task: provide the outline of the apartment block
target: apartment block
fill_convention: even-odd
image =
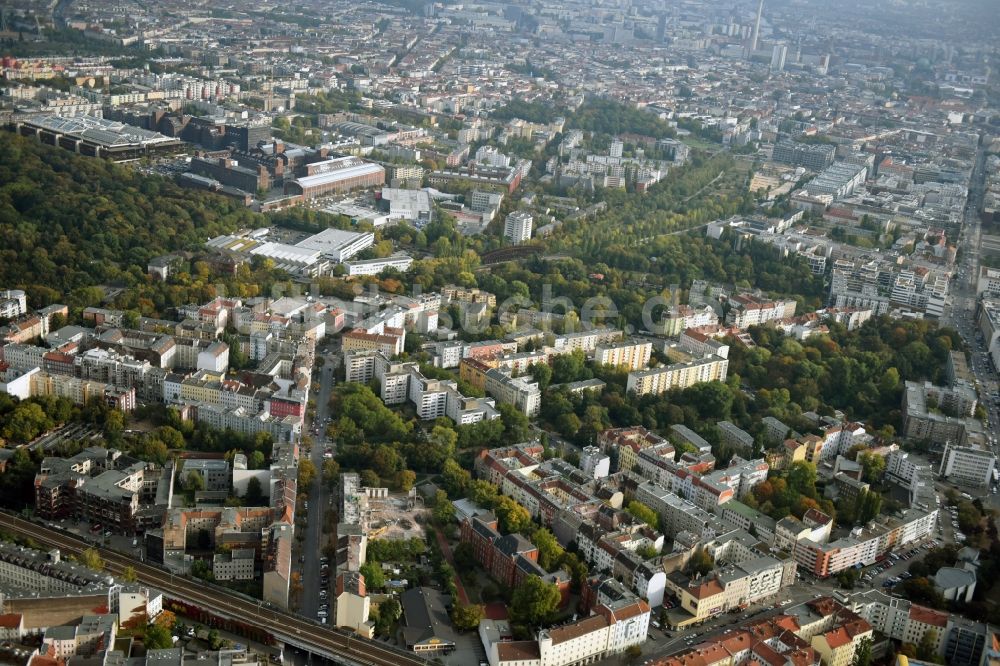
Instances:
[[[802,166],[814,171],[820,171],[833,163],[836,151],[836,146],[824,144],[806,144],[784,139],[775,144],[772,155],[774,161],[795,166]]]
[[[742,454],[748,454],[753,451],[755,443],[753,436],[748,433],[729,421],[721,421],[716,424],[720,434],[720,439],[722,443],[733,448],[736,451]]]
[[[630,371],[639,370],[647,366],[651,356],[652,346],[650,342],[624,342],[608,345],[598,345],[594,352],[594,361],[599,364],[617,367],[622,367]]]
[[[364,575],[354,571],[345,571],[337,575],[334,595],[336,611],[336,627],[347,627],[357,632],[363,637],[371,639],[374,635],[374,623],[369,620],[370,612],[370,599],[367,593]]]
[[[659,394],[675,389],[685,389],[697,383],[713,381],[725,381],[728,368],[728,359],[712,355],[705,358],[652,369],[630,372],[627,381],[627,390],[638,395]]]
[[[794,300],[771,301],[748,295],[737,295],[730,299],[731,308],[726,317],[726,323],[742,329],[780,319],[784,319],[794,316],[796,305]]]
[[[638,454],[642,449],[664,444],[669,444],[667,440],[647,430],[641,426],[611,429],[600,432],[597,438],[597,444],[602,450],[609,452],[616,451],[618,460],[616,471],[632,471],[638,463]],[[672,450],[669,456],[673,457]]]
[[[967,417],[947,416],[932,405],[934,391],[928,392],[928,385],[908,381],[905,385],[903,400],[903,425],[902,434],[907,437],[919,440],[926,440],[933,444],[942,445],[952,443],[963,446],[967,443],[968,431],[970,427],[978,429],[974,421]]]
[[[35,511],[41,517],[51,520],[73,517],[101,524],[107,529],[122,534],[134,534],[137,529],[157,526],[166,505],[157,505],[164,494],[157,491],[163,486],[168,488],[173,481],[172,467],[162,470],[152,463],[147,463],[127,456],[116,450],[110,450],[99,447],[90,447],[69,458],[45,457],[35,477]],[[151,505],[149,511],[142,510],[144,505]]]
[[[537,383],[523,376],[513,376],[509,371],[497,368],[487,370],[485,377],[485,391],[501,404],[509,404],[528,417],[533,417],[538,414],[541,406],[541,392]]]
[[[951,442],[947,442],[944,449],[938,471],[939,476],[961,485],[984,486],[989,486],[993,479],[996,462],[996,456],[990,451],[956,444]]]
[[[490,666],[567,666],[595,661],[621,653],[634,645],[639,645],[647,639],[651,608],[643,600],[633,601],[622,601],[595,607],[592,615],[561,626],[539,630],[534,640],[514,641],[509,624],[504,620],[487,620],[480,624],[479,632]]]

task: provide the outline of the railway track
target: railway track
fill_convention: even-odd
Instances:
[[[170,573],[112,550],[97,547],[109,573],[120,577],[128,566],[134,570],[139,581],[160,590],[175,598],[263,629],[284,642],[316,654],[349,660],[349,662],[370,666],[425,666],[427,662],[413,655],[317,625],[291,613],[241,598],[220,589],[200,584],[185,577]],[[75,555],[94,546],[82,539],[9,514],[0,513],[0,528],[21,536],[29,537],[42,544]]]

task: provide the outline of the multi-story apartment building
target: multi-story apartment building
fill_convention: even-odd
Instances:
[[[709,305],[702,306],[697,309],[688,305],[677,305],[665,312],[660,321],[653,327],[653,332],[658,334],[672,337],[677,336],[687,329],[698,328],[705,326],[713,326],[719,324],[719,317],[715,310]]]
[[[132,534],[137,530],[157,525],[165,506],[160,506],[149,512],[140,511],[141,505],[157,502],[165,495],[157,492],[160,484],[172,484],[172,467],[161,470],[152,463],[146,463],[124,455],[120,452],[99,447],[91,447],[70,458],[45,457],[35,478],[35,511],[39,516],[49,519],[59,519],[71,516],[100,524],[117,533]]]
[[[802,166],[814,171],[819,171],[829,166],[833,163],[836,151],[836,146],[826,144],[806,144],[788,140],[782,140],[775,144],[772,156],[774,161],[795,166]]]
[[[513,405],[517,410],[529,417],[537,416],[541,406],[541,392],[536,382],[522,376],[515,377],[509,371],[497,368],[486,371],[485,380],[485,391],[500,403]]]
[[[515,211],[507,215],[504,225],[504,237],[512,243],[517,244],[523,243],[531,239],[532,231],[533,218],[530,214],[522,211]]]
[[[9,589],[28,590],[44,596],[57,595],[75,595],[91,592],[107,593],[106,575],[71,562],[63,561],[59,550],[44,552],[27,548],[6,542],[0,542],[0,583]]]
[[[754,437],[734,424],[728,421],[721,421],[716,424],[720,434],[720,439],[722,443],[731,447],[740,454],[749,454],[753,451],[755,443]]]
[[[927,386],[916,382],[906,382],[903,398],[903,435],[912,439],[926,440],[934,444],[943,445],[950,442],[962,446],[966,445],[969,427],[978,427],[972,419],[946,415],[928,405],[928,396]]]
[[[794,316],[797,303],[793,300],[771,301],[755,297],[751,295],[737,295],[730,299],[731,307],[726,317],[727,324],[740,328],[745,328],[766,323],[773,320],[784,319]]]
[[[982,265],[977,283],[977,296],[989,298],[1000,297],[1000,270]]]
[[[630,371],[639,370],[647,366],[651,357],[652,347],[651,342],[626,341],[608,345],[598,345],[594,351],[594,361],[599,364],[625,368]]]
[[[405,331],[400,328],[386,327],[383,333],[370,333],[360,330],[352,330],[342,336],[342,348],[345,353],[351,351],[378,351],[390,358],[402,353],[405,341]]]
[[[626,651],[629,647],[643,643],[647,639],[651,608],[643,600],[622,600],[593,608],[594,614],[561,626],[539,630],[535,640],[514,641],[507,621],[484,621],[479,630],[490,666],[568,666],[596,661]]]
[[[638,395],[660,394],[675,388],[680,389],[687,388],[697,383],[713,381],[725,381],[728,368],[728,359],[712,355],[705,358],[646,370],[629,372],[627,382],[627,390]]]
[[[801,569],[821,578],[829,577],[858,564],[869,565],[878,558],[894,549],[922,538],[932,533],[936,524],[938,509],[934,507],[928,510],[914,508],[904,511],[900,517],[881,517],[864,528],[860,533],[825,544],[817,543],[807,538],[798,540],[792,548],[792,553]]]
[[[940,476],[953,482],[964,485],[988,486],[993,480],[996,463],[996,456],[990,451],[960,445],[951,442],[947,442],[944,449],[938,471]]]
[[[185,478],[192,473],[199,475],[202,479],[205,490],[211,492],[228,491],[230,487],[231,474],[228,462],[223,459],[186,458],[184,462],[182,473]]]
[[[255,578],[256,572],[256,551],[252,548],[236,548],[220,553],[216,553],[213,557],[213,575],[215,579],[223,581],[232,580],[251,580]]]
[[[26,293],[21,290],[2,290],[0,293],[0,319],[13,319],[27,313],[27,308]]]
[[[658,445],[669,444],[665,439],[647,430],[640,425],[628,428],[621,428],[606,430],[598,434],[597,445],[607,452],[617,451],[617,471],[632,471],[638,463],[638,455],[641,450]],[[669,456],[673,456],[672,450]]]
[[[702,579],[693,580],[679,571],[667,575],[667,588],[680,602],[680,608],[688,612],[691,618],[675,622],[675,626],[684,626],[690,623],[702,621],[710,617],[772,597],[794,582],[794,569],[790,577],[785,577],[785,568],[780,560],[769,556],[762,556],[731,565],[726,565]]]
[[[357,572],[345,571],[337,576],[334,595],[336,611],[336,627],[347,627],[370,639],[374,634],[374,622],[369,620],[370,610],[370,600],[366,590],[366,584],[364,576]]]

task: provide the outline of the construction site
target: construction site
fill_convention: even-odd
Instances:
[[[354,571],[363,559],[361,555],[368,541],[375,539],[395,539],[424,538],[423,524],[426,514],[423,498],[413,488],[409,492],[392,494],[387,487],[363,487],[359,475],[352,473],[341,474],[340,515],[337,530],[337,565]]]

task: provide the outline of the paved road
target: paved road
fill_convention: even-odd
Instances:
[[[100,547],[99,552],[110,574],[120,576],[128,566],[133,569],[139,582],[162,591],[168,597],[189,602],[219,615],[239,620],[268,632],[279,640],[321,656],[343,660],[349,664],[372,664],[376,666],[423,666],[427,662],[412,654],[379,643],[353,637],[304,619],[297,615],[236,594],[228,590],[167,572],[157,567],[136,561],[133,557]],[[31,538],[48,548],[58,548],[66,555],[76,555],[91,545],[77,537],[4,513],[0,513],[0,527],[13,534]]]
[[[331,356],[325,355],[326,361],[318,372],[319,391],[315,394],[316,406],[316,416],[313,424],[308,424],[310,433],[313,433],[313,426],[318,427],[318,434],[311,435],[314,442],[310,452],[310,458],[318,470],[316,479],[308,492],[308,504],[306,536],[303,544],[302,555],[304,560],[301,564],[302,569],[303,595],[299,610],[306,617],[315,618],[320,605],[329,599],[323,600],[320,592],[323,588],[321,580],[321,561],[324,537],[322,530],[326,511],[329,507],[330,494],[322,485],[322,466],[324,453],[329,443],[326,437],[325,425],[329,416],[329,398],[335,382],[333,375],[336,365]]]
[[[976,323],[977,296],[976,292],[980,263],[980,248],[982,233],[980,213],[983,197],[985,173],[983,149],[979,149],[969,188],[969,193],[964,222],[957,245],[962,253],[957,267],[958,275],[952,286],[950,297],[941,320],[942,324],[954,326],[964,338],[972,353],[972,360],[970,367],[978,381],[981,401],[987,409],[988,419],[988,435],[995,438],[995,433],[1000,432],[1000,406],[994,396],[1000,389],[996,372]],[[997,442],[993,441],[992,446],[997,453]]]

